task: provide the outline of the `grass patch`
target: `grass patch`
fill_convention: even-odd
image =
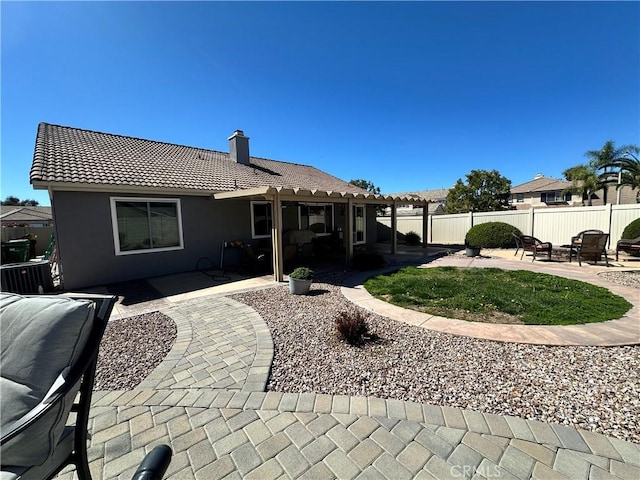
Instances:
[[[446,317],[494,323],[517,323],[531,325],[568,325],[601,322],[622,317],[632,306],[628,301],[604,288],[578,281],[556,276],[522,270],[511,271],[492,268],[467,268],[447,267],[425,268],[408,267],[392,274],[375,276],[366,281],[364,286],[373,296],[402,307]]]

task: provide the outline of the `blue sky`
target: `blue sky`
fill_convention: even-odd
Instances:
[[[610,138],[618,144],[640,144],[640,2],[300,2],[138,2],[2,2],[1,167],[1,197],[33,198],[48,206],[48,195],[28,185],[37,124],[45,122],[224,151],[229,151],[227,138],[236,128],[246,131],[253,156],[313,165],[346,180],[364,177],[388,193],[449,187],[473,169],[496,169],[516,185],[532,179],[537,172],[558,179],[565,168],[585,162],[584,151],[598,149]]]

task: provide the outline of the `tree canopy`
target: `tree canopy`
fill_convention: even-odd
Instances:
[[[353,185],[361,188],[375,194],[380,194],[381,192],[380,188],[375,186],[372,182],[362,179],[353,179],[348,182]]]
[[[467,180],[465,184],[462,179],[458,179],[454,187],[449,190],[445,209],[448,214],[458,213],[509,210],[513,208],[509,203],[509,199],[511,186],[511,181],[502,175],[496,170],[489,171],[485,170],[473,170],[465,176]]]
[[[7,196],[4,201],[0,201],[0,205],[13,206],[38,206],[39,202],[35,200],[31,199],[20,200],[18,197],[12,196]]]

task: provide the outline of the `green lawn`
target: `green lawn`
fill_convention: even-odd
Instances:
[[[521,270],[513,271],[490,268],[465,268],[447,267],[425,268],[408,267],[389,275],[379,275],[371,278],[365,282],[365,288],[374,296],[400,306],[440,316],[493,323],[506,323],[536,325],[566,325],[599,322],[620,318],[633,306],[628,301],[604,288],[582,282],[561,277]]]

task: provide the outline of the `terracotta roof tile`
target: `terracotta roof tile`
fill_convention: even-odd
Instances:
[[[42,123],[38,129],[30,178],[32,183],[37,182],[48,185],[59,183],[79,184],[84,187],[94,185],[135,186],[162,189],[181,189],[206,193],[258,187],[273,187],[298,188],[357,193],[367,193],[361,189],[311,166],[253,157],[249,166],[235,163],[227,153],[124,136]]]

